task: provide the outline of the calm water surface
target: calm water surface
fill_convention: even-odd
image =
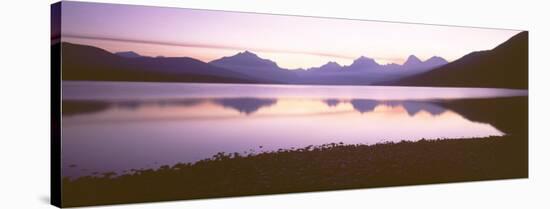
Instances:
[[[73,177],[111,171],[121,173],[127,169],[155,168],[166,164],[170,165],[180,162],[192,162],[210,157],[219,152],[255,153],[337,142],[348,144],[371,144],[390,141],[448,138],[499,136],[505,134],[489,124],[470,121],[458,113],[438,105],[436,101],[445,99],[488,98],[528,95],[526,90],[460,88],[324,86],[265,85],[235,84],[190,84],[103,82],[73,82],[63,81],[62,149],[63,153],[63,175]]]

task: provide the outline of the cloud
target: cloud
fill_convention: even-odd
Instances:
[[[151,44],[156,45],[175,46],[197,48],[219,49],[226,50],[231,50],[242,51],[246,50],[256,52],[278,53],[312,55],[326,57],[349,59],[353,60],[357,58],[357,57],[339,54],[323,52],[302,51],[292,50],[270,49],[265,48],[243,47],[226,45],[212,44],[197,43],[177,42],[157,41],[153,40],[133,39],[129,38],[109,37],[90,35],[73,34],[67,33],[63,33],[62,37],[79,39],[96,40],[108,41],[121,42],[126,42],[142,44]],[[399,62],[402,60],[397,58],[377,57],[370,57],[377,60],[390,60],[394,62]]]

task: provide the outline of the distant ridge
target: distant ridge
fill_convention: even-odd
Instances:
[[[342,66],[337,63],[332,61],[325,64],[319,67],[308,68],[308,71],[325,72],[340,72],[353,71],[358,72],[388,70],[407,70],[401,72],[407,75],[407,72],[413,74],[426,71],[449,63],[444,59],[440,57],[434,56],[425,61],[420,60],[419,58],[414,55],[410,55],[407,59],[406,62],[401,65],[393,63],[382,65],[378,64],[374,59],[362,56],[353,61],[353,63],[347,66]]]
[[[187,57],[147,57],[131,51],[112,53],[96,47],[62,42],[63,80],[133,81],[172,82],[244,83],[287,84],[351,85],[390,85],[413,86],[453,86],[476,87],[527,88],[527,32],[522,32],[492,50],[471,53],[451,63],[441,57],[435,56],[423,61],[414,55],[410,55],[403,64],[390,63],[381,65],[372,58],[362,56],[356,59],[349,65],[341,65],[337,62],[331,61],[318,67],[291,70],[279,67],[277,63],[271,60],[262,58],[253,52],[245,51],[206,63],[196,59]]]
[[[354,60],[352,64],[348,66],[344,66],[343,69],[345,70],[354,71],[367,70],[371,70],[379,68],[380,66],[374,59],[363,56],[360,57]]]
[[[167,58],[137,57],[129,59],[96,47],[63,42],[61,43],[62,51],[62,80],[85,80],[108,81],[143,81],[166,82],[206,82],[229,83],[256,83],[262,81],[237,72],[209,65],[201,61],[191,58],[184,57],[176,58]]]
[[[279,69],[279,66],[274,62],[268,59],[264,59],[253,53],[249,51],[244,51],[232,56],[225,57],[209,62],[210,64],[223,67],[226,66],[238,68],[246,68],[242,70],[257,69],[262,70]]]
[[[337,72],[341,70],[342,70],[342,66],[336,62],[330,61],[325,64],[319,67],[316,67],[310,68],[307,70],[312,72],[315,71],[334,72]]]
[[[147,57],[131,51],[112,53],[96,47],[63,42],[63,79],[68,80],[130,81],[177,82],[241,83],[292,84],[354,85],[369,85],[378,81],[393,80],[428,70],[433,66],[425,65],[429,61],[423,62],[419,60],[415,62],[418,66],[409,66],[393,64],[385,65],[379,65],[374,59],[363,56],[359,57],[350,66],[342,66],[335,62],[329,62],[317,68],[291,70],[279,67],[276,62],[262,58],[253,52],[247,51],[240,52],[232,56],[228,56],[206,63],[199,60],[187,57]],[[437,64],[447,63],[442,58]]]
[[[524,31],[519,33],[503,43],[491,50],[472,52],[455,61],[431,71],[394,81],[379,83],[385,85],[416,86],[442,86],[465,87],[488,87],[503,88],[528,89],[528,32]]]
[[[414,55],[410,55],[407,59],[403,65],[406,66],[412,66],[421,65],[422,63],[422,62],[419,58]]]
[[[135,52],[131,51],[126,51],[124,52],[117,52],[113,54],[115,54],[122,57],[129,58],[137,58],[142,57],[142,56]]]
[[[295,82],[295,76],[293,72],[287,69],[281,68],[275,62],[268,59],[264,59],[260,57],[256,54],[249,51],[245,51],[236,54],[232,56],[228,56],[217,59],[208,63],[211,65],[228,69],[254,77],[263,79],[267,79],[277,81],[283,83],[291,83]]]

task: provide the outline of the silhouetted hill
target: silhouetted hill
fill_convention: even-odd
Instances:
[[[129,58],[137,58],[142,57],[142,56],[135,52],[131,51],[126,51],[122,52],[119,52],[113,53],[122,57]]]
[[[410,71],[414,71],[417,73],[425,72],[432,69],[442,66],[448,63],[446,60],[440,57],[436,56],[434,56],[430,58],[425,61],[422,61],[417,57],[413,55],[410,55],[405,62],[401,67],[402,69]]]
[[[371,70],[376,69],[380,67],[380,66],[374,59],[363,56],[362,56],[353,61],[353,62],[351,65],[343,67],[345,71],[346,70],[352,71]]]
[[[319,67],[316,67],[310,68],[306,71],[313,72],[317,71],[324,72],[337,72],[341,70],[342,70],[342,66],[335,62],[331,61]]]
[[[224,57],[209,62],[209,64],[220,67],[233,70],[233,71],[248,75],[252,77],[259,78],[266,80],[271,80],[286,83],[293,83],[296,76],[294,72],[287,69],[280,68],[276,63],[268,59],[264,59],[253,53],[248,51],[244,51],[232,56]]]
[[[436,67],[442,66],[449,63],[448,62],[448,61],[441,57],[435,56],[432,57],[427,60],[425,62],[424,60],[425,66]]]
[[[362,56],[354,60],[352,64],[346,66],[342,66],[335,62],[329,62],[319,67],[314,67],[307,70],[291,70],[279,67],[276,63],[268,59],[264,59],[253,53],[248,51],[244,51],[234,55],[225,57],[209,62],[212,65],[228,69],[247,75],[251,77],[291,84],[312,84],[335,85],[368,85],[377,82],[400,79],[401,78],[426,71],[447,63],[444,59],[435,57],[424,62],[414,56],[410,57],[409,61],[415,57],[416,61],[403,65],[392,64],[388,65],[380,65],[373,59],[368,57]]]
[[[318,73],[333,72],[346,73],[351,72],[358,73],[385,73],[389,74],[396,73],[391,71],[399,70],[397,72],[403,75],[409,76],[413,74],[423,72],[439,67],[448,63],[445,59],[437,56],[434,56],[425,61],[420,60],[419,58],[414,55],[410,55],[407,59],[406,62],[401,65],[393,63],[382,65],[378,64],[374,59],[368,57],[362,56],[354,60],[353,63],[347,66],[342,66],[335,62],[329,62],[319,67],[308,68],[308,72],[313,73]]]
[[[209,63],[217,66],[223,67],[240,68],[237,70],[271,70],[275,69],[278,70],[280,69],[276,63],[268,59],[264,59],[249,51],[244,51],[246,52],[241,52],[235,55],[227,57],[223,57],[219,59],[212,61]]]
[[[455,61],[425,73],[416,75],[392,82],[386,82],[381,84],[388,85],[415,86],[443,86],[466,87],[486,87],[505,88],[528,89],[528,32],[524,31],[516,35],[492,50],[473,52]]]
[[[329,62],[319,67],[306,70],[291,70],[279,67],[275,62],[260,57],[252,52],[246,51],[230,56],[225,57],[206,63],[199,60],[187,57],[152,57],[142,56],[132,51],[112,53],[96,47],[67,43],[63,43],[63,80],[130,81],[177,82],[241,83],[292,84],[350,85],[370,85],[377,82],[392,81],[427,71],[447,63],[443,58],[433,57],[423,62],[412,54],[403,65],[393,64],[379,65],[374,59],[362,56],[357,59],[351,64],[347,66],[342,66],[335,62]]]
[[[419,58],[414,55],[410,55],[407,59],[403,64],[403,66],[417,67],[418,66],[422,64],[422,62]]]
[[[206,82],[229,83],[254,83],[259,81],[244,74],[237,73],[223,68],[216,67],[195,59],[184,57],[145,57],[125,58],[96,47],[68,43],[64,42],[62,45],[62,80],[89,80],[112,81],[144,81],[167,82]]]
[[[374,59],[368,57],[362,56],[354,60],[352,64],[346,66],[342,66],[335,62],[329,62],[319,67],[310,68],[306,71],[296,71],[299,77],[296,83],[309,84],[353,85],[368,85],[385,81],[392,81],[431,70],[447,63],[447,61],[440,57],[435,56],[425,61],[422,61],[412,54],[403,65],[393,63],[382,65],[378,64]]]

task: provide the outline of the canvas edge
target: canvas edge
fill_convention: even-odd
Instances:
[[[50,117],[51,122],[50,126],[51,130],[50,135],[50,204],[62,208],[61,185],[61,49],[60,45],[61,41],[61,6],[62,2],[52,3],[50,7],[51,32],[50,43],[51,41],[50,50],[50,66],[51,70],[50,85],[50,91],[51,95],[50,100]]]

